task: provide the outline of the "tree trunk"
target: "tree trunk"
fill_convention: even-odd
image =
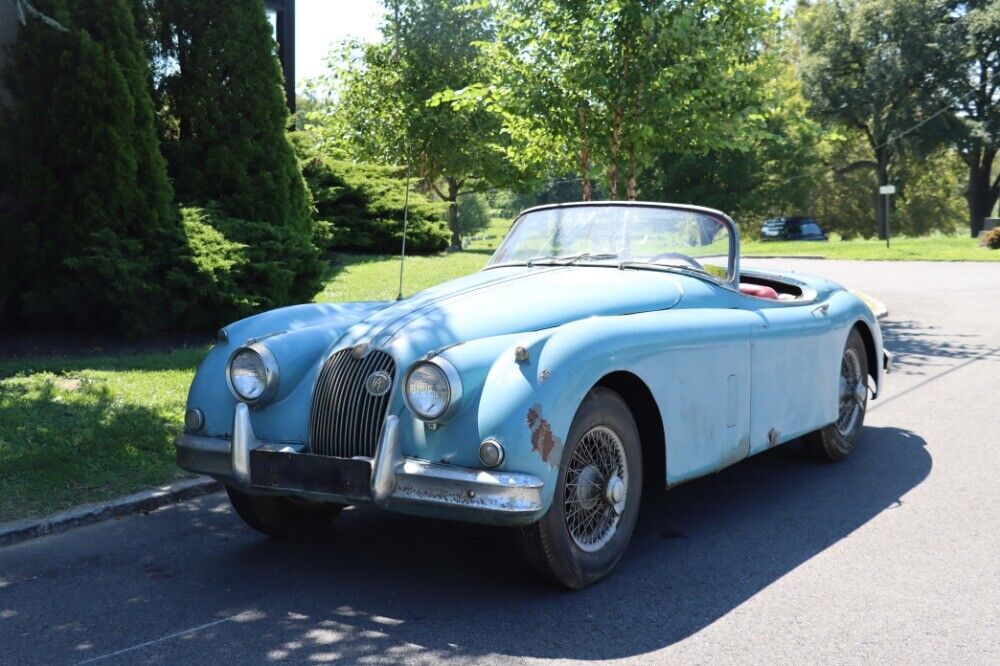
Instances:
[[[613,118],[608,173],[609,196],[611,200],[617,200],[618,192],[618,157],[621,139],[621,130],[623,114],[620,105],[615,108]]]
[[[966,195],[969,211],[969,221],[971,237],[975,238],[982,231],[984,219],[990,216],[1000,193],[1000,178],[995,182],[991,183],[992,169],[997,150],[978,145],[974,152],[966,157],[969,165],[969,180]]]
[[[634,146],[630,151],[629,166],[629,176],[627,182],[627,199],[630,201],[635,201],[638,195],[637,190],[637,164],[635,156]]]
[[[448,187],[446,200],[448,203],[448,217],[449,227],[452,232],[452,238],[450,250],[462,250],[461,232],[459,224],[459,216],[457,198],[459,191],[459,184],[456,178],[448,176],[446,182]]]
[[[580,168],[582,183],[582,201],[591,201],[592,197],[592,187],[589,174],[590,168],[590,150],[588,140],[587,128],[588,118],[588,106],[582,103],[579,108],[580,130]]]

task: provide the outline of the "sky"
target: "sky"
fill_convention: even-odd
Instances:
[[[324,59],[333,44],[346,38],[354,38],[366,41],[377,41],[381,38],[378,28],[384,9],[380,0],[296,0],[296,85],[300,88],[305,81],[324,73],[325,67]]]

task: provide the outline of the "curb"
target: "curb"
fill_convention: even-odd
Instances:
[[[45,535],[59,533],[73,528],[96,523],[112,518],[149,512],[167,505],[194,498],[220,490],[223,484],[208,477],[199,477],[162,486],[103,502],[88,504],[41,518],[25,519],[0,525],[0,547],[14,544]]]

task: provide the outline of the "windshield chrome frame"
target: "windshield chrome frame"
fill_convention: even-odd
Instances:
[[[729,268],[726,279],[722,280],[706,272],[704,276],[719,284],[735,291],[739,291],[739,278],[740,274],[739,257],[740,240],[738,228],[732,218],[718,210],[695,205],[636,201],[591,201],[541,205],[526,209],[520,212],[494,253],[500,250],[503,244],[525,215],[538,211],[579,207],[614,207],[651,208],[695,212],[711,218],[722,224],[728,232],[730,238],[728,260]],[[519,261],[488,265],[483,270],[515,265],[528,265],[528,262]],[[617,263],[599,264],[579,263],[569,265],[575,266],[601,266],[618,267]],[[667,269],[672,267],[666,265],[650,264],[650,266]],[[695,275],[697,271],[687,270],[684,274]],[[640,263],[631,268],[642,268]],[[559,264],[543,264],[547,266]]]

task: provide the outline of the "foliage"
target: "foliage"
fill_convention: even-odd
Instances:
[[[890,230],[892,235],[918,236],[934,232],[953,233],[962,218],[962,165],[956,154],[941,148],[930,153],[903,151],[896,161],[897,194],[891,198]],[[872,169],[863,167],[831,169],[823,173],[810,207],[801,212],[816,217],[825,231],[837,233],[846,238],[875,236],[877,230],[870,222],[875,216],[877,201],[877,181]],[[843,128],[820,146],[820,157],[824,163],[853,165],[863,160],[869,148],[867,140],[860,131]]]
[[[309,299],[316,291],[322,268],[317,253],[307,251],[313,235],[308,194],[297,161],[285,133],[289,121],[272,33],[261,0],[230,0],[226,2],[202,2],[198,0],[151,0],[150,11],[157,38],[157,88],[164,134],[163,148],[177,191],[178,200],[184,204],[205,206],[213,202],[224,216],[255,222],[249,236],[268,245],[281,268],[281,277],[254,279],[253,299],[272,306]]]
[[[866,158],[855,162],[855,166],[873,169],[879,186],[887,184],[900,149],[899,138],[922,121],[929,121],[907,141],[913,147],[918,136],[928,137],[941,129],[941,121],[932,114],[943,105],[929,74],[943,58],[942,44],[935,36],[935,30],[946,23],[947,7],[943,0],[819,0],[811,5],[801,4],[796,20],[804,49],[803,72],[807,95],[817,116],[863,132],[869,148]],[[880,237],[885,234],[883,213],[877,213]]]
[[[984,234],[982,241],[982,244],[986,247],[996,250],[1000,250],[1000,227],[995,227]]]
[[[943,67],[937,70],[940,83],[953,106],[953,111],[949,116],[954,133],[954,142],[968,167],[968,193],[969,225],[972,237],[982,229],[982,220],[990,214],[1000,198],[1000,173],[994,175],[994,164],[1000,148],[1000,4],[993,0],[970,0],[956,3],[957,18],[946,25],[943,40],[946,59]]]
[[[507,156],[524,171],[551,172],[577,171],[583,180],[583,198],[590,198],[592,165],[605,164],[609,197],[619,197],[619,181],[627,181],[627,196],[635,199],[637,170],[650,162],[654,153],[667,147],[682,152],[737,146],[759,119],[758,79],[759,47],[776,18],[757,0],[726,1],[702,0],[666,4],[629,0],[543,0],[508,0],[497,4],[497,40],[484,46],[490,58],[489,77],[438,97],[461,107],[477,106],[498,112],[511,139]]]
[[[316,217],[320,226],[328,231],[328,237],[319,242],[321,248],[376,253],[392,253],[401,251],[404,209],[407,182],[403,168],[359,163],[331,159],[310,148],[307,140],[297,135],[295,145],[302,162],[303,172],[313,195]],[[407,252],[416,254],[437,252],[447,248],[451,233],[443,220],[444,212],[442,204],[430,201],[424,194],[410,190],[407,228]]]
[[[802,96],[800,81],[791,65],[777,60],[772,66],[775,74],[764,85],[762,90],[770,110],[763,122],[763,133],[749,138],[740,148],[725,148],[697,154],[669,151],[657,155],[652,166],[644,175],[644,195],[656,200],[705,205],[726,211],[738,222],[745,237],[756,237],[762,220],[776,215],[809,214],[821,168],[821,147],[830,137],[817,122],[808,117],[808,104]]]
[[[459,213],[460,231],[463,236],[468,236],[482,231],[489,227],[491,223],[492,211],[485,195],[478,193],[469,193],[459,198]]]
[[[0,267],[0,308],[9,296],[8,317],[12,311],[84,327],[102,327],[132,335],[169,325],[172,313],[179,305],[170,284],[184,262],[183,236],[171,204],[172,193],[154,131],[152,105],[147,86],[149,71],[127,2],[111,0],[98,6],[83,0],[50,0],[37,6],[68,29],[64,31],[32,18],[13,47],[3,76],[12,100],[0,118],[0,189],[5,209],[0,211],[0,233],[4,239]]]
[[[467,3],[456,0],[392,0],[386,3],[391,12],[383,24],[384,41],[380,44],[347,44],[331,60],[330,73],[310,89],[317,100],[325,89],[337,101],[323,105],[306,117],[305,129],[314,134],[321,145],[333,143],[356,160],[395,164],[410,161],[424,190],[432,191],[449,204],[449,225],[452,230],[452,247],[460,245],[458,194],[476,187],[484,178],[496,183],[505,178],[506,171],[498,145],[503,142],[496,117],[480,109],[457,109],[447,105],[428,105],[428,101],[441,90],[460,87],[483,77],[484,62],[476,43],[492,38],[490,12],[482,3]]]

